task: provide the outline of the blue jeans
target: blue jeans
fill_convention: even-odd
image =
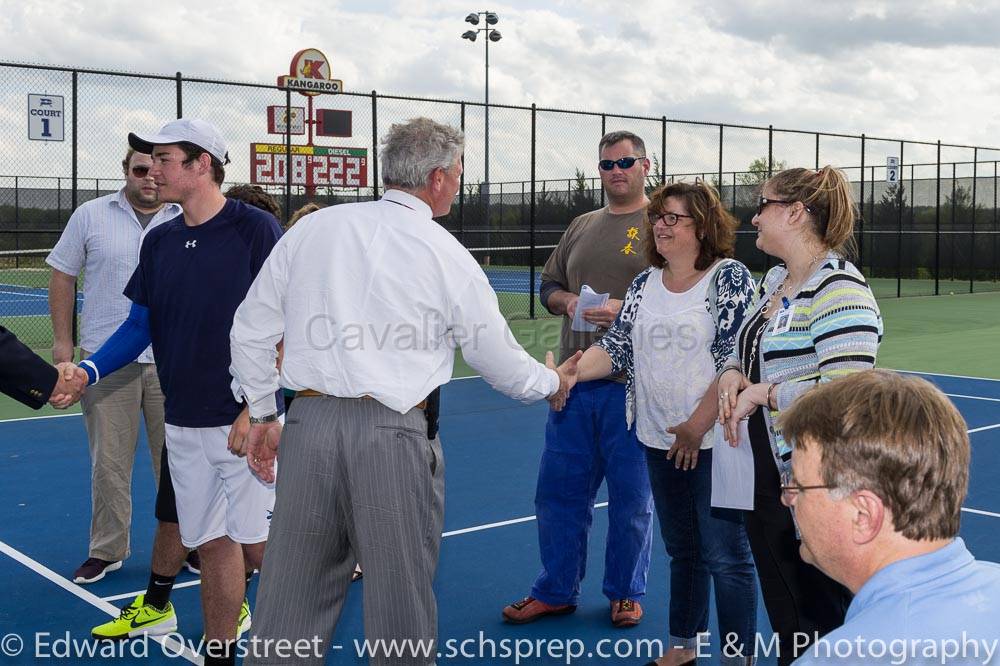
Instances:
[[[577,604],[586,567],[588,534],[592,521],[595,496],[603,480],[607,480],[609,500],[603,593],[611,600],[626,599],[639,600],[645,593],[652,538],[652,499],[642,445],[625,424],[625,385],[616,382],[599,380],[576,384],[563,411],[550,413],[546,429],[545,449],[542,456],[535,499],[542,569],[532,588],[531,596],[549,604]]]
[[[722,663],[744,663],[738,658],[736,649],[742,644],[744,654],[752,654],[755,639],[757,587],[754,566],[741,511],[710,507],[712,450],[701,450],[695,469],[687,471],[676,469],[674,461],[666,459],[666,451],[647,447],[646,454],[649,476],[663,540],[670,559],[670,592],[669,615],[670,646],[695,648],[698,633],[708,631],[709,579],[714,583],[721,646],[734,646],[728,655],[726,650],[722,650]]]

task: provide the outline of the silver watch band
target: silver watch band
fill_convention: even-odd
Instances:
[[[266,415],[262,417],[255,417],[251,416],[249,420],[251,424],[264,424],[273,422],[278,421],[278,417],[277,413],[273,413],[275,414]]]

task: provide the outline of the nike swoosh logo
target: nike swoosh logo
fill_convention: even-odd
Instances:
[[[147,625],[160,619],[161,618],[155,618],[142,622],[138,622],[135,620],[131,620],[131,628],[138,628]]]
[[[173,583],[160,583],[156,581],[154,581],[154,585],[164,587],[169,587],[173,586]]]

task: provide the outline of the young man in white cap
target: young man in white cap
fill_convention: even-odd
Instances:
[[[124,292],[133,302],[129,318],[96,354],[81,363],[92,384],[132,359],[151,341],[165,398],[165,417],[169,467],[176,494],[182,544],[200,551],[202,569],[202,601],[205,620],[206,664],[233,664],[231,649],[245,591],[244,560],[259,568],[268,532],[274,498],[273,487],[253,476],[241,458],[250,422],[248,411],[232,397],[228,368],[230,363],[229,333],[235,312],[281,232],[275,217],[237,200],[226,200],[220,189],[228,156],[223,138],[213,125],[198,119],[180,119],[165,124],[156,135],[128,134],[131,147],[152,155],[151,171],[162,201],[181,203],[184,213],[152,231],[141,246],[139,265]]]

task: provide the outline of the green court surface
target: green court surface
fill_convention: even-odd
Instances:
[[[879,301],[885,323],[885,336],[879,352],[879,366],[889,368],[1000,379],[1000,355],[995,352],[1000,336],[1000,292],[932,297],[884,298]],[[551,350],[558,354],[561,319],[546,317],[533,320],[513,319],[510,323],[515,338],[536,358],[543,359],[546,351]],[[36,412],[4,396],[0,396],[0,419],[5,419],[63,413],[48,407]],[[455,377],[477,374],[464,362],[460,353],[456,356]],[[514,310],[504,307],[506,316],[527,317],[527,309]],[[5,326],[16,330],[21,322],[3,321]],[[536,313],[540,315],[546,312],[537,304]],[[42,349],[41,353],[48,358],[48,349]],[[504,295],[500,294],[500,302],[504,305]],[[77,406],[68,412],[78,411]]]

